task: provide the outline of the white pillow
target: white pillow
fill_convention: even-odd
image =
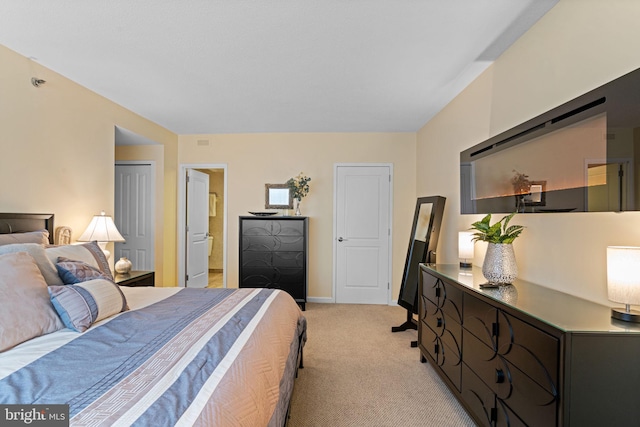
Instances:
[[[0,352],[33,338],[56,331],[64,327],[60,319],[53,308],[47,290],[47,285],[33,257],[25,252],[18,252],[0,255]]]
[[[35,243],[43,245],[49,245],[49,232],[45,229],[42,230],[19,233],[4,234],[0,234],[0,245],[14,244],[21,243]]]
[[[62,279],[61,279],[55,266],[46,255],[44,246],[36,243],[23,243],[21,244],[12,244],[0,246],[0,254],[23,252],[30,254],[34,259],[44,278],[47,285],[62,285],[63,283]]]

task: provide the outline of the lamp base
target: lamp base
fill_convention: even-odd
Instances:
[[[640,312],[635,310],[625,311],[624,309],[620,309],[612,308],[611,313],[611,317],[623,321],[636,323],[640,323]]]

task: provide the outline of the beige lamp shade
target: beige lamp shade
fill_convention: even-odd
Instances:
[[[614,302],[635,305],[640,305],[640,247],[618,246],[609,246],[607,249],[607,271],[608,299]]]
[[[125,240],[116,227],[114,222],[111,216],[107,216],[103,210],[100,215],[95,215],[87,228],[84,232],[78,239],[78,241],[85,242],[95,241],[100,242],[125,242]]]
[[[473,233],[468,231],[459,232],[458,246],[459,259],[473,259],[474,255],[474,242],[472,241]]]
[[[460,262],[460,266],[466,268],[470,268],[472,265],[472,261],[474,257],[474,250],[473,233],[469,231],[463,231],[459,232],[458,239],[458,250]]]

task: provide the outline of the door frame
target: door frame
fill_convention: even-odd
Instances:
[[[228,271],[227,259],[228,248],[227,225],[228,217],[227,213],[228,205],[228,173],[227,164],[180,164],[178,174],[178,196],[177,203],[178,207],[177,218],[177,235],[178,277],[178,287],[185,287],[186,263],[186,234],[184,226],[186,222],[186,173],[187,169],[223,169],[224,183],[224,192],[225,202],[223,205],[223,288],[227,288],[227,269]]]
[[[334,180],[333,203],[333,231],[332,235],[333,245],[332,295],[331,300],[332,304],[336,302],[337,288],[337,253],[338,249],[337,240],[337,217],[338,213],[337,209],[338,201],[338,167],[388,167],[390,176],[389,195],[389,228],[388,251],[388,276],[387,305],[394,305],[392,299],[393,282],[392,281],[393,273],[392,269],[393,261],[393,185],[394,180],[393,169],[393,163],[334,163]]]
[[[156,209],[157,205],[156,194],[156,173],[157,169],[155,160],[114,160],[114,174],[115,172],[115,167],[119,165],[126,166],[144,166],[149,165],[151,169],[150,189],[151,195],[149,219],[152,225],[152,233],[151,240],[152,238],[153,261],[152,270],[156,271],[159,265],[162,265],[162,255],[158,253],[156,246],[156,237],[158,234],[158,227],[163,225],[156,223]],[[114,209],[115,207],[115,187],[114,189]],[[114,247],[114,258],[115,256],[115,245]]]

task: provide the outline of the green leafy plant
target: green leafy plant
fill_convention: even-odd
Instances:
[[[297,176],[289,179],[286,183],[291,191],[291,197],[299,201],[308,194],[310,189],[309,184],[310,178],[303,175],[303,171]]]
[[[491,214],[486,215],[481,221],[474,222],[471,226],[471,230],[477,230],[473,235],[473,241],[485,241],[491,243],[510,244],[520,235],[524,228],[523,226],[517,225],[509,225],[509,223],[515,214],[515,212],[504,217],[499,221],[491,225]]]

